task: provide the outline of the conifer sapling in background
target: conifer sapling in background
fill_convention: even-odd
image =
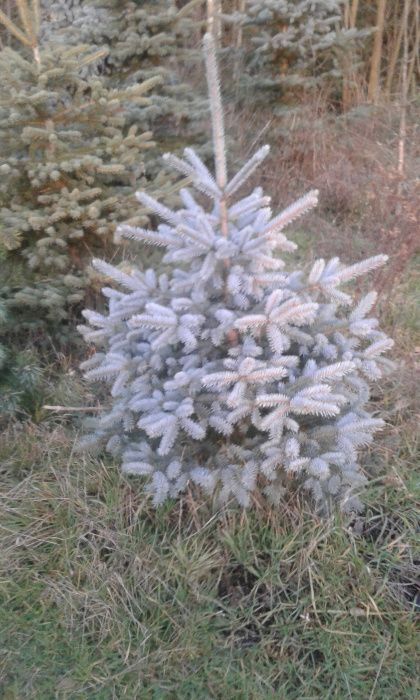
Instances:
[[[326,84],[333,86],[339,84],[343,76],[344,62],[350,57],[354,68],[359,52],[359,46],[370,31],[345,28],[342,17],[344,4],[341,0],[246,0],[238,5],[242,9],[227,15],[225,21],[229,24],[242,27],[243,40],[240,48],[236,47],[237,59],[243,62],[241,80],[257,92],[262,90],[261,96],[267,101],[268,90],[277,98],[279,90],[283,93],[296,93],[314,89]]]
[[[85,43],[90,46],[107,47],[108,53],[101,66],[101,73],[108,87],[130,87],[157,77],[161,80],[158,90],[151,91],[149,105],[139,107],[135,104],[127,105],[127,122],[153,131],[156,140],[166,148],[172,150],[188,143],[195,133],[202,138],[202,121],[206,116],[206,99],[195,89],[191,89],[189,76],[200,61],[200,51],[196,49],[193,37],[201,34],[198,13],[203,0],[190,0],[180,8],[171,0],[142,0],[138,2],[115,0],[55,0],[43,3],[46,17],[45,30],[65,45]],[[167,169],[163,173],[161,159],[153,150],[148,156],[147,162],[148,172],[152,172],[162,190],[171,183]],[[164,193],[165,201],[171,200],[171,191]]]
[[[378,321],[369,315],[377,297],[373,291],[356,301],[340,286],[371,271],[386,262],[383,254],[349,266],[336,259],[315,261],[310,270],[286,270],[279,253],[297,248],[283,233],[285,226],[317,204],[317,191],[311,191],[279,214],[271,213],[270,200],[259,186],[243,197],[237,194],[267,155],[268,145],[259,149],[233,178],[227,172],[222,108],[213,40],[206,34],[204,48],[211,109],[215,163],[215,178],[192,149],[186,149],[183,160],[168,154],[165,161],[192,180],[197,196],[189,189],[181,190],[183,206],[175,212],[140,191],[137,198],[163,220],[156,231],[121,225],[119,235],[165,248],[166,273],[133,270],[130,274],[100,260],[93,261],[96,268],[119,286],[102,290],[109,301],[109,311],[104,315],[91,310],[83,313],[89,325],[79,327],[87,342],[97,345],[97,352],[82,365],[89,380],[105,380],[111,384],[111,406],[100,417],[85,445],[102,444],[122,461],[123,472],[145,476],[156,505],[180,493],[190,480],[224,502],[232,497],[246,507],[254,490],[260,488],[273,503],[278,503],[286,488],[300,484],[310,492],[318,508],[325,511],[334,500],[346,511],[359,508],[356,492],[366,478],[358,461],[358,448],[368,443],[383,421],[368,412],[369,381],[380,378],[384,354],[393,344],[378,328]]]
[[[0,292],[19,315],[28,307],[35,322],[46,321],[56,325],[67,318],[70,309],[85,298],[87,264],[95,250],[111,251],[115,225],[130,218],[133,224],[145,224],[148,218],[138,210],[133,192],[144,180],[143,153],[153,146],[150,131],[139,131],[136,125],[129,126],[127,122],[128,104],[136,103],[138,110],[148,104],[147,92],[158,82],[159,78],[118,90],[106,86],[102,77],[85,73],[86,67],[94,65],[107,54],[103,49],[92,50],[87,46],[63,47],[50,36],[42,39],[39,2],[23,1],[18,4],[20,24],[16,24],[0,12],[0,22],[5,23],[21,50],[7,47],[0,51],[0,138],[2,146],[0,158],[0,249],[8,252],[4,260]]]

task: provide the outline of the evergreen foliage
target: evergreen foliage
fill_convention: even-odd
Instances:
[[[205,110],[205,102],[186,85],[182,79],[185,65],[191,72],[191,67],[199,61],[199,55],[194,46],[193,36],[198,34],[200,25],[193,11],[203,0],[192,0],[179,10],[173,0],[144,0],[140,2],[121,2],[117,0],[57,0],[52,3],[45,3],[45,10],[48,21],[46,30],[55,34],[64,44],[85,42],[97,46],[107,46],[108,54],[101,67],[101,71],[110,86],[131,86],[158,76],[162,82],[159,90],[152,93],[149,106],[140,110],[132,104],[128,117],[130,123],[141,124],[151,130],[168,149],[176,144],[179,138],[185,145],[185,133],[187,124],[190,132],[193,124],[197,125]],[[156,163],[156,173],[160,170]]]
[[[342,23],[343,0],[246,0],[243,12],[235,12],[229,20],[243,25],[244,40],[241,52],[245,71],[244,76],[246,84],[258,88],[268,88],[274,91],[282,90],[283,92],[318,88],[327,81],[334,83],[342,77],[344,56],[351,48],[354,62],[356,44],[370,32],[354,29],[345,29]]]
[[[382,255],[348,266],[336,259],[315,261],[311,270],[286,271],[279,253],[296,249],[283,233],[285,226],[317,204],[317,191],[310,192],[276,216],[271,213],[270,201],[259,186],[243,198],[235,196],[268,153],[268,146],[261,147],[231,180],[227,175],[222,110],[213,42],[209,35],[205,36],[205,52],[212,118],[216,174],[215,178],[192,149],[186,149],[184,160],[167,154],[166,161],[191,179],[199,195],[197,199],[189,189],[181,189],[183,207],[175,212],[140,191],[137,198],[164,221],[155,231],[128,225],[120,226],[120,235],[167,249],[163,259],[170,271],[157,275],[152,269],[128,273],[100,260],[93,261],[96,269],[118,284],[122,290],[106,287],[102,290],[109,301],[109,313],[83,312],[89,325],[79,327],[86,341],[99,347],[96,353],[82,365],[89,380],[105,380],[111,384],[112,407],[101,415],[87,444],[104,444],[112,454],[121,456],[124,472],[146,475],[156,505],[182,491],[190,480],[224,501],[233,496],[245,507],[254,488],[260,488],[275,503],[292,481],[300,482],[310,491],[318,507],[325,509],[331,500],[337,500],[345,510],[359,507],[354,491],[366,479],[357,461],[357,448],[368,443],[383,421],[367,412],[368,381],[381,377],[382,353],[393,345],[369,315],[377,296],[371,291],[355,304],[350,294],[341,290],[341,285],[365,274],[386,262]],[[201,205],[202,196],[211,201],[208,210]]]
[[[31,349],[17,351],[12,345],[10,339],[12,334],[6,306],[4,302],[0,302],[0,423],[7,421],[20,412],[24,412],[32,409],[36,403],[36,399],[42,379],[42,373],[40,369],[38,359]]]
[[[86,262],[95,250],[109,250],[116,222],[129,219],[139,226],[147,221],[145,215],[138,211],[132,191],[144,178],[143,153],[153,145],[150,131],[139,131],[136,125],[128,126],[128,105],[136,104],[139,110],[149,103],[146,94],[160,79],[155,78],[133,86],[117,89],[107,87],[100,75],[84,74],[84,67],[95,64],[107,54],[104,50],[93,51],[83,45],[67,49],[51,40],[39,44],[36,26],[29,25],[32,52],[25,55],[7,46],[0,53],[0,69],[2,76],[0,91],[0,135],[2,146],[0,165],[0,247],[9,252],[4,265],[13,269],[13,283],[2,292],[17,309],[37,309],[37,321],[41,318],[55,323],[67,318],[70,308],[84,299],[87,281]],[[22,261],[21,270],[20,276],[14,273]]]

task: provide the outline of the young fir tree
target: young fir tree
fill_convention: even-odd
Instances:
[[[109,313],[83,312],[89,325],[79,327],[86,341],[99,349],[83,366],[89,380],[103,379],[111,384],[111,406],[99,419],[87,444],[104,443],[111,454],[120,455],[125,473],[146,475],[156,505],[180,493],[190,480],[225,501],[232,496],[246,507],[253,489],[260,488],[275,503],[293,482],[302,483],[322,509],[334,498],[347,510],[359,507],[355,491],[366,479],[357,460],[358,447],[368,443],[383,421],[367,412],[368,381],[381,377],[382,353],[393,345],[369,315],[377,297],[373,291],[354,303],[351,295],[340,288],[342,284],[367,273],[385,262],[383,254],[349,266],[336,259],[315,261],[311,269],[286,271],[278,252],[296,249],[283,233],[284,227],[317,203],[317,192],[313,190],[276,216],[271,213],[270,200],[259,186],[243,198],[237,194],[268,153],[268,146],[261,147],[233,177],[228,178],[221,102],[213,40],[205,35],[205,54],[213,128],[215,178],[191,149],[186,149],[184,160],[168,154],[165,160],[191,179],[200,196],[197,200],[188,188],[181,191],[183,207],[175,212],[140,191],[137,198],[164,220],[155,231],[124,225],[119,229],[122,236],[166,248],[164,259],[171,271],[158,275],[153,270],[125,272],[97,259],[94,267],[119,285],[121,290],[107,287],[102,291],[109,300]],[[200,203],[203,195],[211,204],[207,210]]]
[[[357,44],[366,36],[366,32],[354,29],[345,29],[342,22],[343,0],[246,0],[241,4],[242,12],[234,12],[229,19],[242,25],[243,40],[236,60],[241,60],[244,68],[243,81],[247,86],[259,89],[270,89],[276,96],[279,90],[283,93],[292,93],[304,89],[319,89],[320,85],[329,82],[332,86],[342,79],[344,60],[350,50],[354,61]]]
[[[40,42],[39,8],[36,1],[18,3],[22,28],[1,14],[0,18],[25,49],[25,54],[7,46],[0,53],[0,136],[2,147],[0,158],[0,247],[9,252],[5,262],[1,293],[19,313],[28,309],[36,322],[47,319],[55,323],[66,318],[71,307],[84,299],[87,281],[86,266],[94,250],[109,250],[116,223],[128,219],[134,224],[143,224],[148,220],[136,207],[133,189],[144,181],[143,153],[153,145],[150,131],[139,132],[136,126],[127,124],[128,105],[135,103],[141,110],[149,102],[145,95],[156,83],[157,78],[119,90],[107,87],[100,76],[83,74],[84,67],[95,63],[106,55],[103,49],[93,52],[86,46],[64,48],[52,41]]]

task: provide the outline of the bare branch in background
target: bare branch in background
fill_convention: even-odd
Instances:
[[[405,0],[403,15],[403,54],[401,70],[401,90],[400,113],[400,120],[398,146],[398,174],[399,178],[398,187],[398,196],[400,197],[402,193],[405,165],[406,129],[408,87],[408,80],[407,82],[408,72],[409,51],[408,42],[408,23],[411,0]],[[398,206],[401,206],[399,201]]]
[[[221,19],[222,7],[221,0],[207,0],[207,31],[213,36],[217,49],[220,45],[221,37]]]
[[[375,31],[374,37],[369,78],[368,91],[368,99],[376,105],[378,102],[380,86],[380,73],[383,48],[383,39],[385,23],[385,15],[387,0],[377,0],[376,33]]]

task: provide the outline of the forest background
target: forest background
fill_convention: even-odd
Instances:
[[[94,0],[0,1],[0,371],[2,570],[1,681],[5,698],[220,697],[354,698],[417,697],[415,616],[420,605],[415,541],[418,498],[415,377],[420,349],[418,330],[418,138],[419,8],[415,0],[339,1],[215,0],[186,2]],[[127,268],[160,264],[157,255],[114,239],[117,223],[154,224],[133,196],[137,188],[176,204],[179,184],[165,168],[160,154],[193,145],[209,160],[209,123],[200,41],[208,29],[218,43],[231,165],[240,165],[256,147],[269,142],[272,148],[260,181],[278,209],[312,187],[320,190],[320,206],[289,234],[299,245],[300,262],[309,264],[315,255],[338,255],[349,262],[383,251],[391,257],[387,268],[376,275],[381,323],[396,341],[397,371],[377,387],[374,399],[388,425],[366,457],[371,480],[366,496],[367,512],[352,521],[318,520],[304,501],[291,497],[279,514],[260,504],[251,515],[234,509],[216,517],[207,503],[192,490],[177,504],[154,513],[137,482],[123,477],[110,459],[75,454],[74,445],[87,412],[107,400],[102,388],[83,383],[78,367],[87,352],[75,329],[84,305],[100,308],[103,279],[89,267],[92,257],[98,256]]]

